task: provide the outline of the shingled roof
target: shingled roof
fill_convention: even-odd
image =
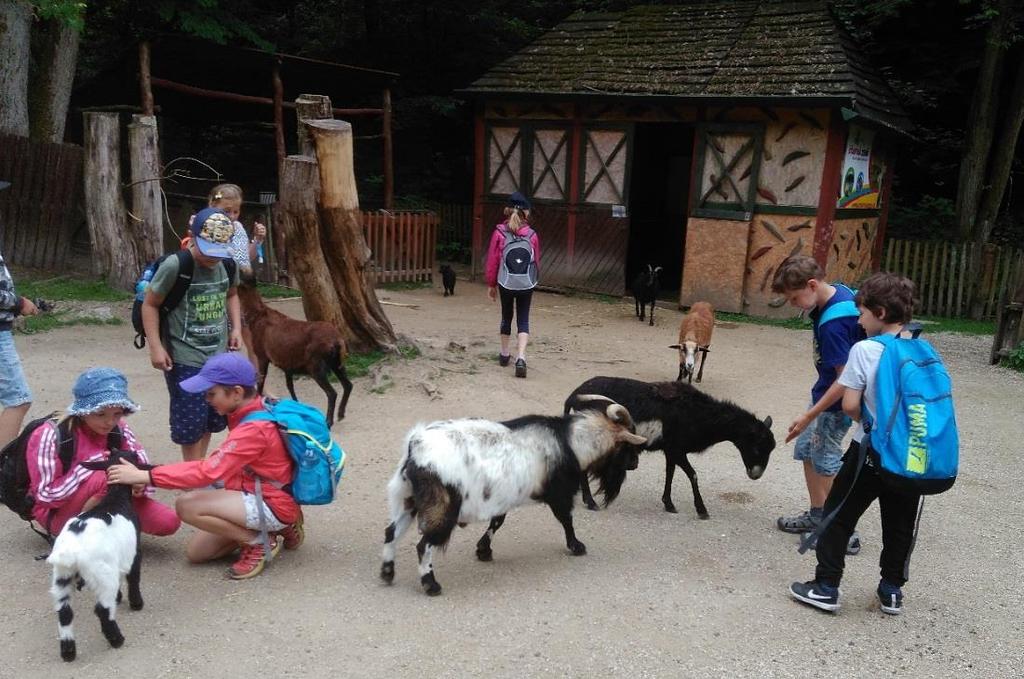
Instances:
[[[701,99],[812,100],[848,107],[860,115],[905,131],[911,124],[890,87],[871,65],[823,1],[765,0],[698,0],[676,5],[641,6],[617,13],[576,13],[471,84],[464,92],[474,94],[573,95],[630,95]]]

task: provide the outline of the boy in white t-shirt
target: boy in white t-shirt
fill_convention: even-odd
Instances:
[[[861,516],[875,499],[879,500],[882,530],[881,577],[877,591],[882,611],[894,615],[902,611],[903,596],[901,588],[907,580],[910,555],[914,544],[914,526],[921,496],[889,491],[882,484],[869,455],[858,475],[859,447],[864,434],[861,418],[862,405],[874,419],[875,379],[884,345],[870,339],[857,342],[850,351],[846,366],[837,381],[845,388],[842,404],[844,412],[857,422],[857,426],[825,504],[823,513],[826,517],[841,504],[839,511],[817,540],[816,554],[818,562],[814,581],[793,583],[790,588],[791,595],[799,601],[827,611],[839,610],[839,585],[843,574],[847,542]],[[899,335],[912,316],[914,285],[909,279],[895,274],[878,273],[869,277],[857,292],[856,301],[860,311],[859,323],[870,337],[885,334]]]

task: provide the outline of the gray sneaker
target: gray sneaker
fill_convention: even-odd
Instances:
[[[795,516],[785,517],[779,517],[777,521],[777,527],[781,530],[788,533],[802,534],[811,531],[816,528],[821,519],[811,515],[810,511],[808,510]]]

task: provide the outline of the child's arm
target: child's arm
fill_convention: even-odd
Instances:
[[[148,344],[151,363],[154,368],[164,371],[170,371],[173,366],[172,360],[161,341],[159,326],[159,308],[164,300],[164,296],[158,294],[151,290],[147,290],[141,309],[142,320],[146,338]]]
[[[842,407],[844,412],[855,421],[860,421],[861,417],[861,405],[863,390],[849,387],[844,387],[844,393],[842,399]]]
[[[806,412],[794,420],[790,425],[785,442],[788,443],[802,433],[816,417],[837,402],[843,397],[844,386],[840,385],[838,379],[846,366],[836,366],[836,379],[829,388],[815,404]]]
[[[231,330],[228,341],[228,350],[239,350],[242,344],[240,304],[236,287],[233,285],[228,289],[226,301],[228,316],[231,326]]]

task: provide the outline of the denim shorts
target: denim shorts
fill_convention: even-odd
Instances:
[[[841,411],[820,413],[797,438],[794,450],[794,459],[802,461],[808,460],[812,462],[815,472],[822,476],[835,476],[842,465],[842,442],[853,421]]]
[[[9,330],[0,331],[0,407],[6,408],[23,405],[31,402],[32,396],[25,378],[20,360],[18,356],[13,338],[13,333]]]
[[[226,418],[218,414],[206,401],[204,393],[190,393],[181,389],[180,382],[198,373],[201,368],[176,363],[171,370],[164,373],[170,398],[169,417],[171,440],[178,445],[188,445],[198,442],[205,434],[223,431],[227,426]]]

